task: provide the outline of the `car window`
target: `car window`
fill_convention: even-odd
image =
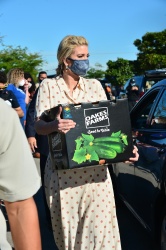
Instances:
[[[152,93],[147,96],[147,98],[145,98],[138,103],[139,104],[136,109],[135,109],[133,113],[131,111],[131,121],[132,127],[137,129],[141,129],[149,127],[148,121],[149,115],[150,112],[153,104],[158,93],[158,91],[153,91]]]
[[[146,80],[145,85],[145,92],[149,90],[155,83],[155,81],[150,80],[152,81]]]
[[[155,110],[151,124],[154,128],[155,125],[156,129],[158,127],[162,128],[166,128],[166,92],[165,90],[159,101]]]

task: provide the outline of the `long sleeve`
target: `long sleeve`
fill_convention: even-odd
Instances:
[[[35,137],[36,133],[34,126],[35,120],[35,111],[36,101],[37,95],[39,88],[37,88],[35,93],[31,101],[27,111],[27,115],[26,122],[25,131],[27,138],[31,137]]]

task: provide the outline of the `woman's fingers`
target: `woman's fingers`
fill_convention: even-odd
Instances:
[[[129,158],[130,161],[135,161],[133,162],[138,161],[139,156],[138,151],[138,149],[135,145],[133,151],[134,157]]]
[[[59,108],[56,118],[58,121],[61,117],[60,118],[62,111],[62,106],[59,106]]]
[[[67,133],[70,129],[75,127],[76,123],[72,120],[66,119],[62,119],[57,117],[55,123],[56,121],[56,131],[62,133]]]

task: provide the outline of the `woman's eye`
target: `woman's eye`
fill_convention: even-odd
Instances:
[[[80,58],[84,59],[89,57],[91,55],[87,54],[89,55],[77,55],[77,58],[82,59]]]

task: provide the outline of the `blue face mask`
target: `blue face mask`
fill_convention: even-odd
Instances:
[[[87,72],[89,68],[89,61],[88,59],[84,60],[76,60],[69,58],[67,58],[73,62],[71,66],[68,66],[69,69],[75,74],[79,76],[83,76],[86,75]]]

